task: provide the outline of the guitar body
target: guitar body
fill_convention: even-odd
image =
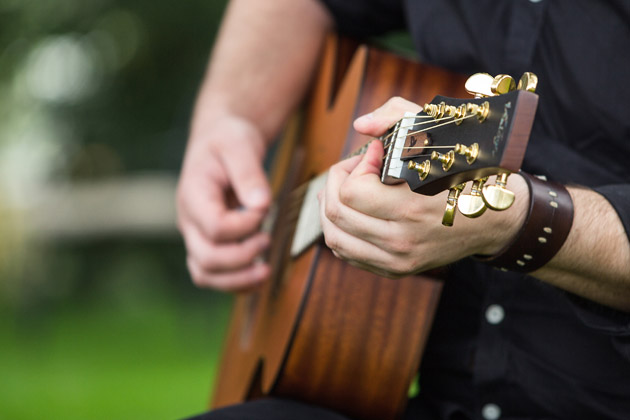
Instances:
[[[335,258],[321,242],[310,247],[297,258],[289,258],[288,252],[299,206],[287,199],[288,191],[325,171],[343,157],[369,140],[352,129],[353,119],[380,106],[392,96],[401,96],[421,104],[428,101],[439,93],[462,98],[464,81],[461,76],[409,61],[385,52],[361,46],[357,48],[329,39],[302,124],[293,122],[288,129],[291,139],[278,151],[274,184],[280,204],[271,257],[273,276],[264,288],[252,294],[237,296],[212,404],[215,408],[266,395],[292,398],[324,406],[358,419],[394,419],[405,409],[408,389],[417,371],[441,291],[441,283],[428,277],[418,276],[392,280],[363,271]]]

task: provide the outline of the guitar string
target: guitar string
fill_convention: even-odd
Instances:
[[[432,121],[425,121],[412,124],[411,125],[401,126],[384,137],[382,137],[382,140],[387,140],[393,135],[399,131],[397,130],[408,128],[412,128],[418,125],[424,125],[442,121],[456,118],[455,117],[449,116],[447,117],[443,117],[435,119]],[[430,116],[410,116],[408,117],[404,117],[397,121],[397,123],[409,118],[434,118]],[[463,118],[470,117],[468,116]]]
[[[423,130],[419,130],[414,132],[408,133],[408,135],[411,135],[420,133],[425,132],[430,129],[432,129],[451,124],[456,123],[461,120],[462,121],[476,116],[475,114],[471,114],[460,119],[447,122],[433,126]]]
[[[475,116],[474,114],[470,114],[456,121],[454,117],[444,117],[428,121],[421,122],[399,127],[380,140],[384,142],[384,149],[385,148],[391,147],[392,141],[385,143],[385,141],[395,134],[397,135],[399,130],[405,128],[411,128],[420,125],[424,125],[447,120],[452,120],[419,130],[408,133],[407,136],[422,133],[432,129],[448,125],[457,122],[457,121],[467,119]],[[307,188],[310,183],[306,182],[295,189],[290,193],[290,211],[288,212],[291,216],[290,220],[293,220],[295,210],[299,210],[299,208],[293,207],[300,203]],[[430,149],[451,148],[455,147],[454,145],[446,146],[413,146],[403,147],[402,150],[421,149]],[[364,153],[369,143],[360,148],[356,151],[348,156],[349,157]],[[415,116],[402,117],[398,122],[412,118],[434,118],[430,116],[413,115]],[[427,154],[423,154],[416,156],[418,157],[431,156]]]
[[[439,124],[420,130],[414,131],[406,134],[409,136],[416,134],[422,133],[432,129],[448,125],[457,122],[457,120],[453,120]],[[425,148],[451,148],[455,146],[453,145],[451,146],[429,146],[403,147],[402,150],[406,150],[420,148],[424,149]],[[393,141],[389,141],[391,142],[384,144],[384,149],[389,148]],[[389,134],[388,138],[392,135],[398,133],[398,129]],[[473,114],[467,116],[462,119],[466,119],[476,116]],[[402,126],[398,128],[403,128]],[[385,156],[382,158],[385,159]]]
[[[472,114],[462,118],[458,120],[452,119],[454,120],[432,126],[425,129],[412,132],[407,134],[407,136],[420,133],[425,132],[429,130],[450,124],[455,123],[458,121],[470,118],[476,115]],[[431,122],[426,122],[418,123],[408,126],[400,127],[392,132],[381,140],[386,140],[391,137],[395,134],[397,134],[400,129],[414,127],[415,125],[419,125],[428,124],[434,121],[429,121]],[[442,117],[444,118],[434,120],[437,122],[453,118],[455,117]],[[387,144],[384,144],[384,147],[388,147],[391,142]]]

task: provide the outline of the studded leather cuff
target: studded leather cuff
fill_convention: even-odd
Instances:
[[[537,270],[551,260],[561,248],[569,234],[573,220],[573,203],[570,195],[565,187],[561,184],[547,181],[535,176],[520,172],[527,183],[530,194],[529,211],[524,224],[514,240],[502,250],[494,256],[476,256],[476,258],[504,271],[512,271],[528,273]]]

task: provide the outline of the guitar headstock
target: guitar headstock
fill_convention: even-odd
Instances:
[[[418,114],[408,113],[381,138],[385,147],[385,156],[381,180],[388,185],[406,181],[413,192],[426,195],[434,195],[445,190],[450,190],[443,224],[452,226],[455,206],[467,217],[478,217],[488,208],[495,210],[504,210],[512,204],[515,196],[504,187],[509,174],[520,169],[535,115],[538,99],[530,83],[523,84],[523,77],[518,90],[514,90],[514,83],[509,76],[501,75],[494,78],[486,75],[493,84],[487,89],[468,88],[470,81],[480,75],[474,75],[465,86],[476,95],[476,99],[457,99],[437,96]],[[465,182],[473,181],[471,194],[461,195]],[[485,185],[488,177],[497,174],[496,185]],[[536,77],[529,72],[528,80]],[[497,96],[484,96],[491,93]]]

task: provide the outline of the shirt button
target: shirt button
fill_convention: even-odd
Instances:
[[[542,1],[543,0],[528,0],[532,3],[538,3]]]
[[[486,309],[485,315],[487,322],[494,325],[498,324],[502,322],[505,316],[505,312],[501,305],[495,304],[491,304],[493,305],[488,306],[487,311]]]
[[[482,408],[482,415],[485,420],[497,420],[500,418],[501,414],[501,410],[499,406],[495,404],[490,403],[485,405]]]

